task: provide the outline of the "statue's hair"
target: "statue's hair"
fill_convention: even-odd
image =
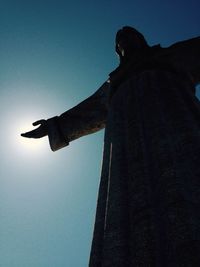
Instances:
[[[115,50],[117,54],[121,57],[122,56],[120,51],[119,50],[117,44],[118,46],[118,40],[120,39],[120,35],[127,32],[128,33],[132,34],[138,37],[139,40],[140,38],[141,43],[141,47],[142,49],[145,48],[149,47],[147,43],[147,42],[142,34],[134,28],[129,26],[126,26],[124,27],[117,32],[115,42]]]

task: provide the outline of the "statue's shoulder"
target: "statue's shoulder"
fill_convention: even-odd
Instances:
[[[178,42],[168,47],[167,50],[170,50],[175,52],[179,50],[180,52],[191,53],[191,51],[192,49],[194,53],[195,52],[200,51],[200,37],[196,37],[194,38],[189,39],[182,41]]]
[[[200,37],[196,37],[194,38],[178,42],[168,47],[162,49],[158,56],[163,61],[167,62],[177,68],[187,72],[190,73],[196,83],[200,83]]]
[[[165,49],[168,51],[169,59],[175,65],[179,67],[190,74],[193,79],[193,80],[197,85],[200,81],[200,37],[190,39],[186,40],[176,43],[172,45]]]
[[[161,47],[160,51],[159,49],[157,55],[160,56],[165,56],[169,55],[174,56],[180,55],[184,56],[190,56],[196,53],[198,54],[196,55],[200,55],[200,37],[197,37],[193,38],[182,41],[177,42],[167,47]]]

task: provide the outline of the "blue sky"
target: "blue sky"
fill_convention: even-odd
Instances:
[[[32,128],[31,123],[35,120],[42,118],[48,118],[60,114],[78,103],[93,93],[107,79],[108,75],[117,65],[118,61],[114,51],[114,40],[116,31],[124,25],[134,26],[144,34],[150,45],[159,43],[164,47],[178,41],[198,36],[200,32],[200,19],[199,15],[200,5],[198,0],[172,1],[145,0],[119,1],[113,0],[91,1],[87,0],[83,1],[47,1],[41,0],[11,1],[0,1],[0,98],[1,126],[0,137],[1,147],[0,162],[1,166],[0,171],[0,267],[87,267],[92,236],[100,172],[103,143],[103,131],[80,139],[71,143],[69,147],[54,153],[50,151],[47,139],[41,140],[24,140],[20,136],[21,132]]]

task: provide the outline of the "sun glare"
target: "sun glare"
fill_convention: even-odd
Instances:
[[[24,149],[28,149],[36,151],[40,150],[42,146],[44,143],[44,139],[42,138],[39,139],[29,138],[22,137],[21,134],[34,129],[38,127],[34,127],[29,124],[28,124],[26,125],[25,125],[18,130],[18,135],[17,137],[19,145],[24,147]]]
[[[18,125],[13,127],[11,139],[13,148],[17,153],[21,155],[22,153],[28,155],[39,154],[43,153],[48,150],[47,142],[47,138],[34,139],[32,138],[26,138],[21,136],[21,133],[24,133],[32,130],[38,127],[39,126],[36,127],[32,126],[32,122],[35,121],[30,119],[32,118],[23,120],[19,121],[21,122],[18,122]]]

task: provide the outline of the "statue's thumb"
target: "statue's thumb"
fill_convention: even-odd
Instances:
[[[34,126],[35,126],[43,124],[45,124],[43,123],[47,121],[43,119],[41,120],[39,120],[31,124]]]

